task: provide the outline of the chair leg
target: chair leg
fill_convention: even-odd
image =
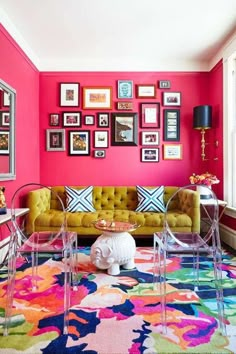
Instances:
[[[64,313],[63,334],[67,336],[69,329],[69,319],[70,299],[70,294],[71,280],[71,276],[73,257],[72,247],[70,246],[69,246],[64,249],[63,258],[64,256]]]

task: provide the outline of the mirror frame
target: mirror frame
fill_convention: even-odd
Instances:
[[[15,145],[15,116],[16,94],[16,90],[12,88],[12,87],[2,80],[0,78],[0,87],[9,94],[10,106],[9,105],[10,120],[9,141],[9,173],[1,173],[0,171],[0,181],[4,181],[17,179],[16,178],[15,155],[15,150],[16,152]]]

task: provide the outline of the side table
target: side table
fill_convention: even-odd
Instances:
[[[122,265],[124,269],[133,269],[135,266],[134,259],[136,251],[136,246],[135,241],[133,237],[129,232],[134,230],[139,226],[128,222],[117,222],[111,221],[99,220],[93,225],[99,230],[103,231],[103,234],[97,238],[97,239],[91,247],[91,255],[90,255],[92,263],[99,269],[107,269],[108,275],[118,275],[120,272],[120,266]]]
[[[0,241],[0,267],[4,265],[7,258],[8,253],[6,249],[9,243],[9,237],[7,237],[7,238]],[[6,225],[9,231],[10,232],[11,232],[10,225],[9,227],[9,223],[11,220],[11,209],[7,209],[7,213],[5,214],[1,214],[0,217],[0,227],[3,227],[1,226]],[[15,211],[15,215],[16,217],[20,217],[25,215],[28,214],[29,210],[29,208],[16,208]]]
[[[208,214],[207,210],[207,206],[213,205],[214,203],[214,199],[200,199],[200,203],[202,207],[203,207],[205,212]],[[218,198],[218,205],[223,208],[222,209],[220,213],[219,212],[219,216],[218,220],[220,221],[221,217],[222,217],[227,206],[227,202],[222,200],[219,200]]]

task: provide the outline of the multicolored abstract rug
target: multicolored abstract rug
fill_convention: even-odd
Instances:
[[[90,262],[90,247],[79,248],[78,260],[79,290],[72,292],[71,301],[70,327],[68,336],[62,335],[63,289],[62,261],[58,258],[41,258],[39,268],[39,293],[32,293],[27,291],[31,272],[30,263],[22,261],[18,266],[14,304],[16,308],[13,312],[14,326],[10,330],[9,337],[4,337],[0,333],[0,354],[7,354],[23,353],[28,354],[74,354],[78,353],[89,354],[130,354],[178,353],[213,354],[236,353],[236,336],[224,337],[219,332],[216,318],[217,314],[215,295],[211,289],[212,269],[211,264],[207,260],[201,268],[200,276],[202,281],[201,291],[196,294],[193,290],[193,275],[191,271],[191,257],[176,255],[168,261],[168,291],[172,294],[168,296],[168,331],[166,335],[162,334],[160,306],[160,298],[153,289],[153,249],[148,247],[137,247],[135,262],[136,268],[130,271],[124,270],[117,276],[106,275],[106,271],[97,270]],[[227,319],[232,330],[236,333],[236,257],[224,250],[223,263],[224,291]],[[6,275],[1,274],[0,281],[0,326],[3,322],[6,287]]]

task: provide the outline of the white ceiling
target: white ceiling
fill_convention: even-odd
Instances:
[[[236,0],[0,0],[0,20],[3,25],[26,53],[40,71],[167,71],[178,70],[182,71],[209,70],[212,60],[236,29]]]

